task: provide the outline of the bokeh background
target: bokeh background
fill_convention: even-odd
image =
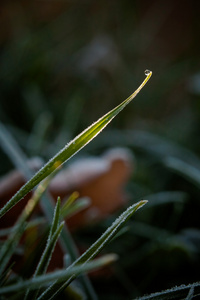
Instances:
[[[57,0],[31,1],[1,1],[0,8],[0,118],[14,136],[28,157],[39,156],[47,160],[78,133],[131,94],[145,78],[144,70],[149,69],[153,71],[152,79],[136,98],[109,126],[100,136],[83,150],[80,155],[98,155],[108,148],[118,146],[126,147],[135,155],[134,170],[132,176],[126,187],[130,200],[130,204],[144,198],[149,200],[149,204],[137,214],[129,224],[129,230],[111,244],[105,251],[116,252],[121,256],[118,262],[106,275],[93,277],[92,282],[101,299],[128,299],[177,285],[190,283],[199,280],[200,257],[200,223],[199,219],[200,205],[200,145],[199,141],[200,117],[200,2],[195,0],[185,1],[158,1],[112,0],[108,1],[74,0]],[[79,243],[90,244],[120,212],[94,227],[85,229],[76,236]],[[4,152],[0,149],[0,176],[14,167]]]

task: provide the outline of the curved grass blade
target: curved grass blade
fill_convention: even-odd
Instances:
[[[112,239],[119,231],[133,214],[135,212],[140,208],[147,203],[146,199],[141,201],[131,206],[116,219],[113,223],[101,236],[96,242],[92,244],[92,246],[79,257],[71,266],[66,269],[69,270],[75,266],[82,265],[83,265],[89,261],[97,255]],[[50,286],[38,299],[39,300],[48,300],[52,299],[56,296],[63,290],[76,278],[76,274],[75,274],[66,282],[59,282],[57,281]]]
[[[102,117],[97,121],[91,125],[80,134],[76,137],[51,159],[47,162],[45,166],[40,169],[10,200],[1,208],[0,213],[0,217],[2,216],[16,204],[29,192],[39,183],[49,175],[55,171],[55,167],[58,167],[68,160],[80,150],[85,146],[103,130],[121,110],[123,110],[136,96],[145,85],[151,77],[152,73],[151,71],[145,71],[146,77],[142,83],[135,92],[120,104]]]
[[[100,252],[119,231],[125,224],[132,215],[140,208],[145,205],[148,201],[146,200],[142,200],[132,205],[125,210],[113,223],[102,235],[94,244],[77,259],[73,264],[74,265],[85,263],[86,261],[90,260]]]
[[[96,259],[91,262],[86,263],[88,264],[73,266],[72,268],[64,270],[56,271],[43,275],[37,276],[34,278],[11,285],[0,288],[0,295],[3,295],[15,292],[19,292],[18,293],[22,292],[28,288],[31,290],[36,289],[40,287],[44,287],[51,282],[56,281],[54,280],[62,281],[62,282],[66,280],[71,276],[75,274],[76,274],[77,277],[79,274],[98,269],[99,268],[107,265],[117,260],[117,255],[113,254],[107,254],[100,258]]]
[[[23,173],[27,180],[29,180],[33,174],[30,168],[27,164],[27,159],[25,155],[14,138],[10,133],[5,127],[5,126],[0,123],[0,142],[3,149],[15,166]],[[79,254],[76,246],[65,223],[59,240],[59,242],[61,247],[64,253],[67,252],[70,256],[72,261],[75,261]],[[44,194],[41,198],[40,203],[43,211],[49,223],[51,224],[54,213],[54,202],[51,196]],[[80,279],[81,284],[82,284],[89,299],[93,300],[97,300],[97,297],[93,288],[88,278],[84,274]],[[59,169],[50,175],[53,177]]]

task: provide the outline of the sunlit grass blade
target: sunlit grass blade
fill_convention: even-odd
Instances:
[[[84,264],[89,261],[97,255],[112,239],[119,231],[133,214],[135,212],[145,204],[147,203],[146,199],[141,201],[131,206],[116,219],[113,223],[101,236],[96,242],[92,244],[92,246],[79,257],[68,269],[72,268],[71,267]],[[76,275],[73,275],[67,282],[63,283],[64,282],[58,283],[57,281],[44,292],[38,299],[39,300],[47,300],[51,299],[58,294],[65,288],[75,279]]]
[[[10,159],[16,167],[16,168],[20,170],[27,180],[33,175],[32,171],[28,165],[27,162],[28,159],[22,150],[19,146],[15,139],[10,133],[4,125],[0,123],[0,137],[1,145],[6,155],[8,155]],[[79,255],[78,251],[74,242],[70,234],[66,225],[65,224],[61,233],[61,236],[59,240],[61,246],[64,253],[68,252],[73,262]],[[47,220],[51,224],[54,212],[54,201],[50,195],[43,194],[41,198],[40,205],[44,213]],[[88,279],[85,275],[81,280],[83,285],[87,293],[89,298],[96,300],[97,298],[93,289]],[[53,176],[57,173],[55,172],[51,175]]]
[[[44,287],[48,284],[56,280],[62,282],[74,275],[78,276],[79,274],[95,270],[102,267],[114,262],[117,258],[117,254],[110,254],[106,255],[102,256],[104,257],[99,258],[85,264],[79,265],[74,266],[65,270],[55,271],[54,272],[43,275],[37,276],[29,280],[24,281],[11,285],[0,288],[0,295],[3,295],[11,293],[18,292],[19,293],[25,291],[28,287],[30,290],[37,289],[40,287]]]
[[[121,110],[125,108],[135,97],[149,80],[153,72],[149,71],[145,73],[146,77],[142,83],[135,92],[120,104],[102,117],[77,136],[59,152],[51,159],[47,162],[45,166],[40,169],[16,194],[1,208],[0,213],[0,217],[2,216],[17,203],[29,192],[39,183],[44,179],[50,174],[55,171],[55,168],[61,165],[74,155],[81,149],[85,146],[103,130]]]

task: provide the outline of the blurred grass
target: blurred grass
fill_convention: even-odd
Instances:
[[[111,269],[111,274],[93,279],[94,286],[102,299],[128,299],[183,283],[187,284],[199,280],[200,252],[199,196],[200,192],[197,179],[193,180],[191,173],[194,167],[199,173],[200,165],[199,160],[200,148],[199,139],[200,113],[199,72],[200,68],[199,15],[200,6],[198,1],[153,1],[147,2],[122,0],[112,1],[85,1],[5,1],[1,3],[0,58],[0,118],[8,126],[27,156],[39,155],[46,160],[56,153],[70,139],[132,92],[143,77],[143,70],[149,68],[154,74],[150,84],[131,107],[127,109],[110,125],[110,129],[104,133],[85,149],[86,154],[98,154],[107,147],[121,145],[129,147],[135,155],[136,167],[127,188],[130,195],[130,202],[135,202],[143,197],[153,201],[156,197],[160,205],[147,205],[145,209],[136,216],[139,236],[132,233],[134,226],[110,245],[108,250],[117,252],[120,256],[119,264]],[[89,245],[102,229],[113,221],[114,215],[107,220],[103,221],[94,228],[88,228],[76,234],[80,244]],[[13,167],[5,154],[0,149],[0,175],[4,174]],[[169,165],[169,159],[181,160],[185,166],[191,167],[183,173],[179,165]],[[101,289],[102,285],[106,286],[105,292]]]

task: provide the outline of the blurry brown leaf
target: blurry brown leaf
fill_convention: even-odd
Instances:
[[[80,212],[71,217],[68,221],[70,228],[76,228],[89,223],[92,221],[102,219],[120,207],[126,202],[127,198],[124,192],[124,186],[128,180],[132,170],[132,155],[128,149],[122,148],[117,148],[107,151],[102,157],[91,157],[78,160],[71,164],[64,170],[60,171],[52,181],[49,188],[50,193],[56,200],[59,195],[62,200],[70,195],[73,192],[78,190],[80,197],[87,196],[91,199],[91,206],[83,211]],[[2,207],[25,182],[24,176],[19,171],[15,170],[0,179],[0,199],[1,205]],[[0,227],[9,227],[14,223],[25,204],[29,196],[27,196],[5,215],[0,221]],[[32,161],[32,167],[39,168],[39,165]]]

